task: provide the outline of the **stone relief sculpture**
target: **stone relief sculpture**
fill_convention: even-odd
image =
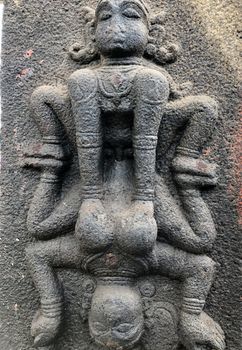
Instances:
[[[42,135],[43,143],[39,146],[25,148],[25,166],[41,168],[41,177],[30,206],[27,222],[28,229],[38,241],[27,247],[27,256],[33,280],[40,295],[40,307],[33,321],[31,330],[35,347],[42,347],[54,344],[61,330],[64,317],[64,301],[62,287],[55,272],[56,267],[79,269],[92,277],[96,284],[90,298],[90,307],[87,311],[90,335],[96,343],[107,349],[132,349],[142,342],[150,312],[154,327],[162,327],[163,320],[170,317],[174,320],[174,336],[163,349],[175,349],[181,344],[188,350],[209,349],[221,350],[225,348],[224,334],[220,326],[202,310],[212,283],[215,263],[206,255],[211,249],[217,235],[210,211],[201,194],[203,187],[216,185],[216,167],[202,158],[202,152],[213,131],[217,116],[217,103],[209,96],[193,96],[186,88],[186,84],[179,86],[162,66],[175,60],[178,52],[177,46],[166,42],[162,15],[152,16],[144,0],[100,0],[95,10],[88,8],[83,9],[87,31],[85,48],[75,43],[70,50],[70,57],[86,66],[72,73],[65,87],[43,86],[35,90],[31,98],[32,113]],[[161,301],[152,314],[152,305],[147,311],[142,300],[149,290],[137,288],[137,277],[151,275],[165,276],[180,281],[181,304],[178,308]],[[165,121],[183,130],[172,163],[172,177],[178,196],[171,193],[165,178],[158,173],[156,167],[158,138],[163,139],[164,153],[173,140],[173,134],[158,132]],[[67,190],[63,191],[62,184],[69,175],[69,170],[72,165],[79,164],[78,176],[74,177]],[[155,323],[160,318],[161,324]]]

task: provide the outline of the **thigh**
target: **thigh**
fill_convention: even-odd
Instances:
[[[34,259],[41,263],[45,263],[53,267],[65,267],[76,268],[80,267],[82,258],[82,253],[80,247],[79,241],[73,236],[65,236],[67,237],[62,237],[47,241],[38,242],[32,245],[27,248],[27,256],[29,257],[30,261]]]
[[[187,253],[184,251],[176,248],[166,243],[157,242],[155,249],[155,257],[156,267],[155,269],[156,273],[172,278],[179,279],[183,279],[184,275],[184,270],[186,266],[187,260]]]

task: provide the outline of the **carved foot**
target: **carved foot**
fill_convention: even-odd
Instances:
[[[58,303],[54,305],[50,304],[42,305],[42,308],[38,310],[33,320],[31,330],[31,334],[34,339],[34,346],[37,348],[42,347],[46,347],[52,345],[54,341],[59,334],[62,322],[62,303]]]
[[[223,331],[221,327],[210,317],[204,312],[199,315],[190,314],[186,313],[182,313],[181,317],[180,326],[180,335],[181,341],[185,347],[189,350],[208,350],[206,349],[215,350],[225,350],[225,336]]]
[[[113,238],[113,226],[107,215],[104,207],[102,203],[99,199],[86,199],[82,204],[79,213],[79,217],[77,221],[76,228],[76,235],[80,240],[83,246],[86,250],[95,251],[102,251],[112,244]]]
[[[135,200],[132,205],[128,212],[126,212],[121,221],[120,232],[118,239],[119,246],[125,251],[132,254],[142,255],[152,250],[154,246],[155,242],[157,238],[157,226],[156,222],[154,218],[154,206],[153,202],[149,201],[145,201]]]

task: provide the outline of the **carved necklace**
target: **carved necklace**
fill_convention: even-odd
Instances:
[[[113,67],[112,68],[108,66],[109,67],[104,67],[100,69],[101,73],[98,78],[98,82],[100,91],[105,97],[112,100],[114,104],[118,106],[121,102],[121,99],[129,95],[133,87],[133,83],[137,70],[135,66],[123,67],[119,67],[118,69]]]

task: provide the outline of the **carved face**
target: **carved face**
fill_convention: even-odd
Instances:
[[[105,57],[135,56],[140,57],[142,56],[146,47],[148,40],[148,12],[140,0],[104,0],[99,3],[96,12],[96,31],[95,38],[97,47],[101,55]]]
[[[89,317],[89,323],[90,333],[97,343],[108,348],[117,350],[122,349],[128,349],[138,342],[142,334],[144,322],[142,311],[142,304],[139,295],[129,287],[115,286],[99,286],[95,292],[93,297],[91,309]]]

